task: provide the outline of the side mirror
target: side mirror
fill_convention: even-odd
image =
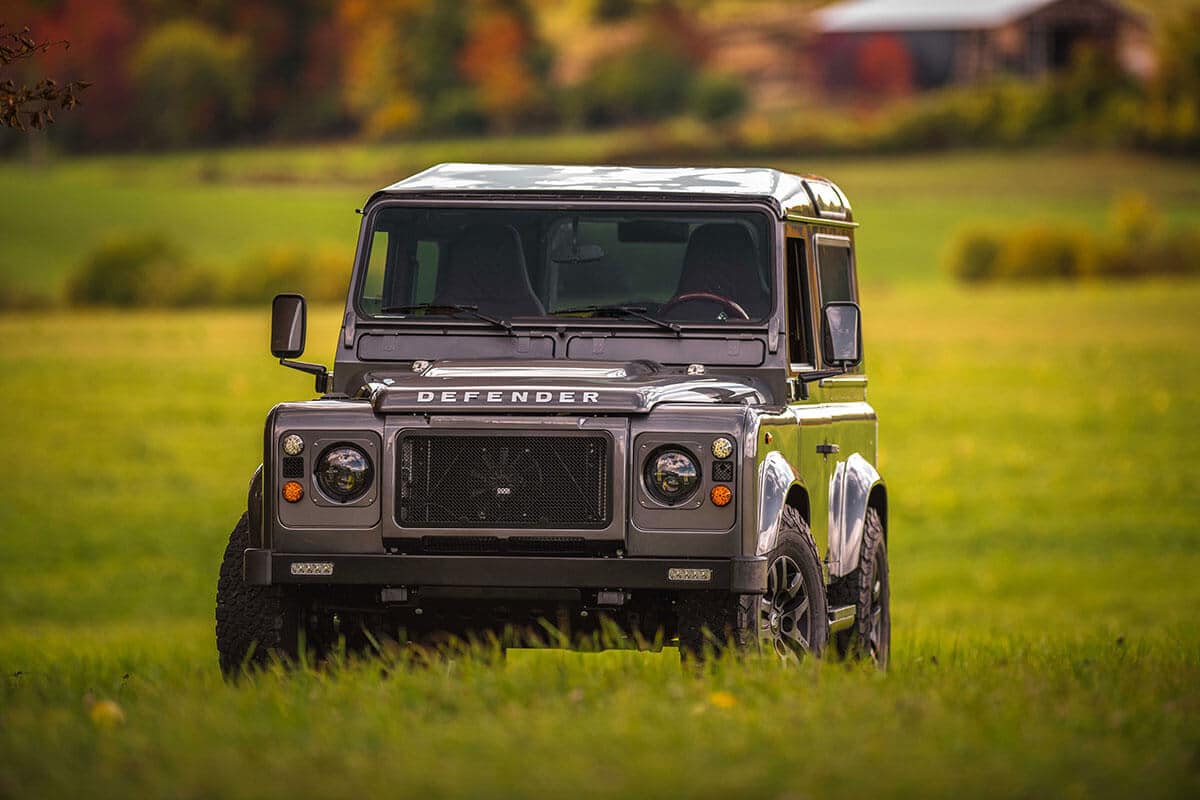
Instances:
[[[304,352],[306,337],[306,302],[304,296],[297,294],[278,294],[273,298],[271,322],[271,354],[280,360],[297,358]]]
[[[826,363],[843,369],[855,366],[862,361],[862,352],[861,310],[856,303],[847,301],[837,301],[824,304],[822,329],[823,351]]]
[[[305,349],[306,331],[306,302],[304,296],[297,294],[278,294],[273,298],[271,324],[271,352],[283,365],[315,376],[315,387],[317,392],[326,393],[332,390],[332,374],[322,365],[305,363],[292,360],[300,356]]]

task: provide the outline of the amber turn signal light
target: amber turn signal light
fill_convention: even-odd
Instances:
[[[718,485],[713,487],[710,493],[710,498],[713,504],[719,507],[723,507],[729,504],[732,500],[732,491],[728,486],[722,485]]]
[[[303,497],[304,491],[302,486],[299,482],[293,481],[289,481],[283,485],[282,492],[283,497],[287,502],[294,503],[298,502]]]

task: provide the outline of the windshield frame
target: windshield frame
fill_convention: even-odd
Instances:
[[[716,331],[739,332],[769,330],[778,313],[780,276],[779,259],[782,223],[766,197],[760,200],[718,201],[688,198],[673,200],[564,199],[562,195],[521,198],[484,193],[479,194],[457,193],[452,197],[420,195],[408,197],[375,197],[364,211],[346,311],[355,315],[357,327],[392,329],[399,327],[422,329],[451,327],[484,332],[502,336],[511,334],[485,322],[464,316],[414,316],[371,314],[360,305],[362,289],[368,273],[371,241],[377,216],[384,210],[395,207],[466,209],[486,207],[501,209],[542,209],[552,213],[578,210],[608,212],[640,211],[701,212],[745,212],[761,214],[766,217],[765,256],[771,282],[769,312],[760,320],[731,319],[720,322],[673,320],[682,329],[677,332],[631,316],[600,316],[588,317],[569,315],[510,319],[512,328],[525,331],[581,329],[620,329],[676,337],[687,331],[706,332]]]

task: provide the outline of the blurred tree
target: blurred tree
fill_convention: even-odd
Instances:
[[[132,62],[132,72],[138,95],[145,135],[152,144],[172,147],[228,140],[237,134],[239,125],[247,116],[250,97],[250,82],[245,63],[245,49],[241,41],[225,36],[200,23],[183,20],[164,24],[152,32],[138,47]]]
[[[692,110],[703,120],[713,123],[724,123],[740,116],[748,104],[749,100],[747,92],[741,82],[733,76],[711,73],[704,73],[696,80],[692,90],[690,101]]]
[[[346,104],[368,135],[374,138],[417,133],[476,132],[489,123],[500,129],[510,130],[526,119],[539,102],[539,92],[548,71],[548,56],[535,35],[534,18],[524,0],[380,0],[341,0],[338,7],[338,26],[355,46],[344,50],[343,79]]]
[[[639,9],[638,0],[594,0],[592,11],[593,18],[600,23],[609,23],[632,17]]]
[[[420,120],[420,104],[412,89],[412,77],[408,64],[406,32],[410,30],[423,4],[417,0],[340,0],[336,14],[336,23],[343,36],[354,45],[343,50],[342,78],[343,96],[347,108],[368,136],[374,138],[412,131]]]
[[[522,14],[520,8],[505,8],[494,6],[482,10],[472,21],[469,36],[460,53],[459,64],[461,71],[477,91],[480,109],[493,125],[503,131],[511,131],[533,109],[538,99],[538,81],[529,58],[533,37],[528,13]]]
[[[651,120],[664,118],[682,111],[691,95],[695,77],[695,68],[686,56],[667,42],[647,40],[598,64],[576,90],[576,102],[579,121],[585,124],[608,124]]]
[[[138,30],[126,0],[64,0],[45,8],[37,20],[37,28],[52,38],[72,41],[71,49],[56,49],[47,54],[47,68],[54,73],[94,75],[95,85],[87,92],[88,103],[64,122],[55,135],[56,141],[75,148],[95,148],[130,142],[137,127],[136,115],[131,114],[134,96],[128,73],[127,65],[138,35]]]
[[[343,45],[336,27],[330,24],[334,9],[333,0],[226,0],[229,7],[211,20],[221,30],[231,31],[253,45],[246,55],[251,74],[253,102],[248,122],[254,129],[286,136],[321,134],[336,129],[343,121],[340,99],[339,51]]]
[[[73,81],[60,86],[54,79],[42,78],[31,86],[6,76],[0,83],[0,125],[22,131],[33,129],[39,130],[54,122],[54,109],[73,109],[78,103],[78,93],[89,87],[90,83],[83,81]],[[31,35],[28,27],[18,31],[6,30],[5,23],[0,23],[0,68],[5,68],[47,52],[55,46],[70,47],[67,41],[37,41]]]
[[[1159,49],[1158,72],[1150,87],[1150,96],[1144,119],[1144,137],[1151,145],[1178,152],[1193,153],[1200,152],[1200,6],[1193,6],[1177,13],[1164,30]]]

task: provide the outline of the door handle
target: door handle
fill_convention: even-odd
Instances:
[[[823,455],[837,454],[840,450],[839,444],[829,443],[824,443],[816,445],[816,452]]]

